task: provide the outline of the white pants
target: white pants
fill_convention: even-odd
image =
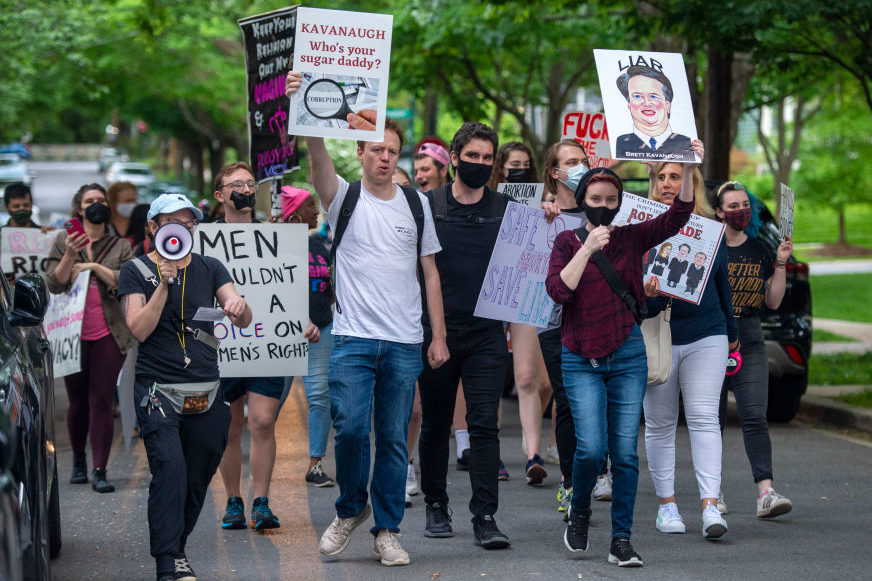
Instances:
[[[691,344],[672,347],[672,369],[667,383],[648,387],[643,403],[646,423],[645,440],[649,469],[657,496],[664,499],[675,495],[675,435],[679,412],[679,392],[683,398],[685,415],[690,437],[692,457],[701,498],[716,498],[720,489],[722,453],[722,442],[718,415],[720,394],[725,372],[728,353],[728,341],[725,335],[705,337]]]

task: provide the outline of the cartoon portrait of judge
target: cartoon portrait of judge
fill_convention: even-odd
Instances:
[[[672,246],[671,242],[665,242],[660,248],[658,254],[654,260],[654,264],[651,273],[657,276],[662,276],[665,268],[668,264]]]
[[[678,256],[671,259],[668,269],[669,273],[667,277],[667,286],[672,287],[677,287],[681,277],[685,272],[688,266],[687,256],[690,251],[690,246],[683,242],[679,247]]]
[[[702,252],[697,252],[695,255],[693,265],[688,266],[685,282],[686,287],[684,291],[685,293],[694,294],[696,289],[703,277],[705,270],[705,266],[704,265],[707,258],[706,254]]]
[[[628,67],[616,80],[618,89],[627,101],[629,110],[633,123],[633,132],[619,136],[616,141],[616,154],[618,158],[641,154],[664,154],[664,159],[693,162],[696,158],[691,147],[691,138],[674,132],[670,124],[671,108],[674,95],[671,82],[661,70],[639,64]]]

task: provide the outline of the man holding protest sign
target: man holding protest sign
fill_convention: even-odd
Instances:
[[[337,515],[319,540],[320,553],[334,556],[346,548],[353,530],[373,512],[375,523],[370,532],[375,536],[374,553],[385,566],[409,564],[409,557],[396,538],[404,512],[408,456],[406,446],[407,429],[414,397],[414,384],[422,368],[421,345],[423,339],[421,294],[416,272],[420,260],[434,338],[427,353],[428,364],[437,368],[448,360],[439,276],[434,255],[440,248],[425,197],[410,189],[402,189],[391,182],[403,142],[403,132],[397,123],[387,119],[383,142],[358,141],[357,154],[364,174],[361,181],[350,184],[338,176],[321,137],[307,137],[313,183],[334,233],[333,249],[336,298],[333,347],[328,374],[332,415],[335,431],[335,459],[340,495],[336,502]],[[370,462],[370,416],[374,422],[376,455],[371,486],[372,511],[367,503]],[[285,84],[289,96],[299,89],[303,74],[289,71]]]

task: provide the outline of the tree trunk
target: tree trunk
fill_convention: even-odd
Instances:
[[[838,244],[845,245],[847,244],[846,235],[845,212],[844,206],[840,206],[838,209],[839,215],[839,220],[838,224],[839,232]]]
[[[205,183],[204,178],[203,142],[199,141],[191,143],[191,149],[192,159],[191,170],[193,174],[195,187],[194,186],[195,192],[199,195],[203,195]]]
[[[706,151],[703,166],[704,178],[710,180],[725,180],[729,178],[729,157],[732,140],[730,119],[732,86],[732,69],[733,57],[732,53],[724,53],[709,47],[705,90],[706,100],[706,118],[704,130],[704,139]]]
[[[423,136],[433,136],[437,135],[438,127],[438,102],[439,100],[437,92],[432,87],[427,89],[424,99],[424,112],[423,119],[424,123],[423,130]]]

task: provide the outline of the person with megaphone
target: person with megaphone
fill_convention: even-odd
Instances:
[[[185,554],[185,544],[197,521],[210,482],[217,469],[227,443],[231,412],[221,397],[218,364],[219,341],[213,335],[213,321],[194,319],[199,310],[212,308],[216,300],[233,325],[243,329],[251,323],[252,309],[236,291],[226,267],[216,259],[192,253],[194,229],[204,215],[182,194],[163,194],[152,203],[147,216],[149,233],[154,240],[154,251],[125,263],[121,271],[118,291],[128,328],[140,343],[135,373],[134,399],[141,436],[145,446],[152,476],[149,489],[148,516],[152,555],[155,559],[158,581],[196,578]]]

